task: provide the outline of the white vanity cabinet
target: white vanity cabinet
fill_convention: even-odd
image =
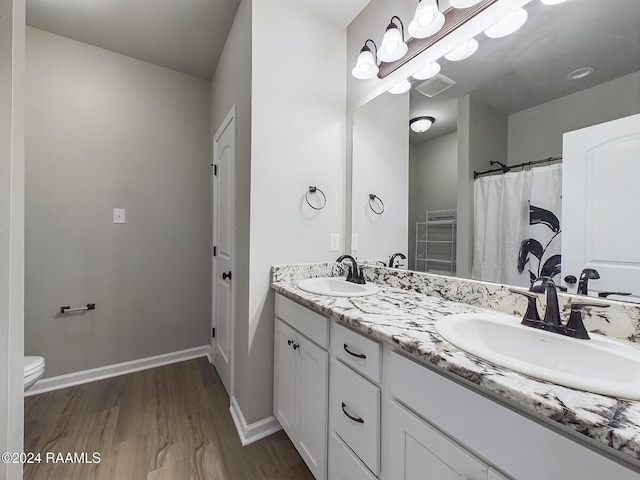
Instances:
[[[328,383],[328,372],[329,356],[326,349],[328,345],[328,319],[309,310],[284,297],[276,295],[276,306],[275,352],[274,357],[274,414],[317,480],[327,479]]]
[[[331,345],[329,415],[332,444],[329,459],[330,479],[342,477],[341,470],[353,471],[355,478],[375,478],[380,474],[381,458],[380,446],[381,436],[381,390],[379,385],[381,377],[382,347],[380,343],[351,330],[337,323],[331,325]]]

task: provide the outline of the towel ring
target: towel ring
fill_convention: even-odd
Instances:
[[[384,208],[385,210],[384,204],[380,197],[374,194],[369,194],[369,206],[370,208],[375,214],[380,215],[384,212]],[[376,199],[379,202],[381,206],[381,210],[376,210],[374,207],[373,203]]]
[[[322,190],[314,186],[309,186],[308,190],[306,193],[305,198],[308,205],[315,210],[321,210],[326,206],[326,202],[327,202],[326,196]],[[321,206],[317,207],[311,204],[309,200],[309,194],[314,194],[318,193],[323,196],[322,197],[322,202]]]

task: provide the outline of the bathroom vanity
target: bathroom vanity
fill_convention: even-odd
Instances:
[[[276,292],[274,413],[317,479],[510,479],[640,479],[640,403],[576,390],[541,381],[486,362],[463,351],[442,339],[433,327],[436,320],[457,313],[491,313],[485,308],[444,299],[428,287],[430,275],[409,273],[405,275],[422,276],[426,283],[406,290],[399,279],[405,273],[391,272],[397,286],[381,285],[378,294],[355,298],[339,298],[308,293],[296,287],[301,274],[323,276],[322,265],[317,272],[289,266],[275,267],[272,286]],[[366,274],[379,281],[389,273],[389,269],[369,269]]]

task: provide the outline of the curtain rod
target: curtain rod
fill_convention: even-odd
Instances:
[[[546,163],[551,164],[551,162],[562,161],[562,156],[558,156],[554,157],[551,157],[544,159],[537,160],[509,166],[497,161],[490,161],[490,165],[498,164],[502,167],[480,172],[474,171],[474,179],[476,179],[480,176],[483,175],[497,172],[506,173],[512,169],[517,168],[529,167],[534,165]]]

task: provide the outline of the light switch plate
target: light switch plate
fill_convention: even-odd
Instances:
[[[339,247],[340,239],[340,234],[336,233],[332,233],[330,239],[330,251],[335,252],[336,252],[340,251],[340,245]]]
[[[119,208],[114,208],[113,211],[113,223],[116,224],[124,224],[125,222],[125,209]]]
[[[351,251],[357,251],[358,249],[358,235],[356,234],[352,234],[351,241]]]

